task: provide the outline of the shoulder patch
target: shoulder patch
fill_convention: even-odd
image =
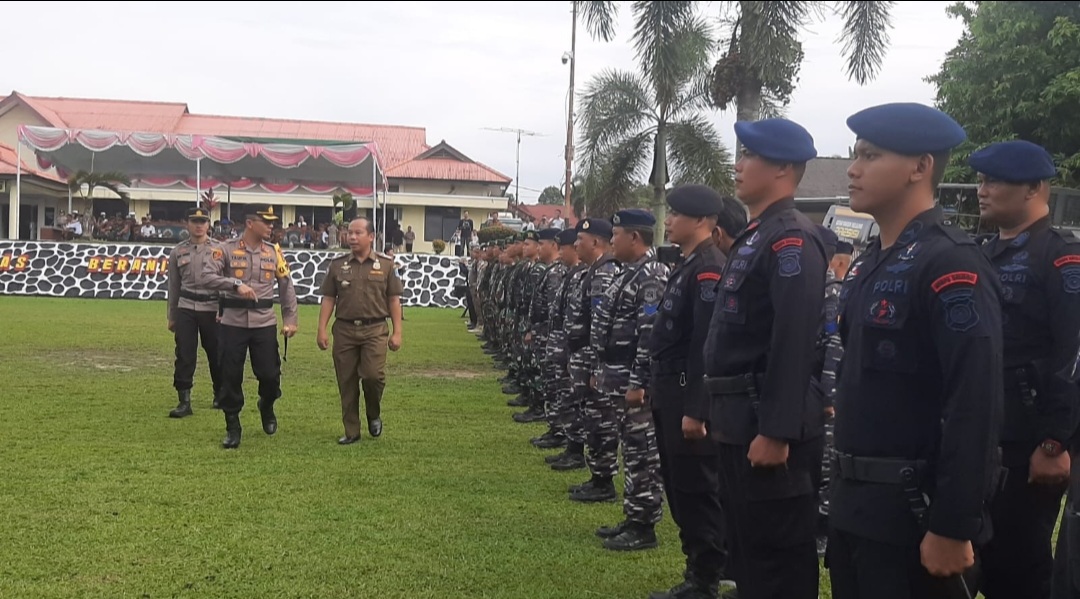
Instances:
[[[221,260],[224,254],[223,249],[218,247],[213,247],[211,253],[213,260]]]
[[[976,284],[979,276],[975,273],[966,271],[955,271],[946,274],[933,281],[930,288],[936,293],[940,293],[949,288],[958,285],[967,285],[972,286]]]
[[[714,272],[702,272],[697,275],[697,279],[699,282],[712,281],[719,281],[721,278],[721,274]]]
[[[784,249],[793,247],[800,248],[804,245],[804,240],[799,237],[786,237],[772,244],[772,248],[774,252],[779,252]]]

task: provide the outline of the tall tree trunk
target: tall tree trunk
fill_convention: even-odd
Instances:
[[[653,189],[653,199],[651,209],[656,221],[654,228],[654,246],[663,245],[665,230],[664,221],[666,217],[666,188],[668,169],[666,150],[666,123],[659,122],[655,139],[653,178],[651,182]]]
[[[735,99],[737,120],[742,121],[755,121],[760,119],[762,106],[762,85],[757,81],[749,77],[745,85],[738,92]],[[738,143],[736,157],[741,157],[742,153],[742,146]]]

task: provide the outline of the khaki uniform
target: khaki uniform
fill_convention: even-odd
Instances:
[[[170,254],[168,266],[168,285],[167,318],[173,326],[175,346],[174,387],[179,391],[192,389],[197,357],[197,352],[200,341],[206,355],[216,399],[220,386],[218,351],[217,292],[206,288],[203,282],[203,272],[206,262],[211,261],[213,249],[220,249],[221,243],[209,238],[205,243],[197,245],[188,240],[179,243]]]
[[[278,352],[277,319],[273,309],[275,284],[280,298],[282,318],[285,325],[297,325],[297,297],[289,273],[289,266],[277,245],[263,243],[256,247],[250,247],[241,239],[231,240],[212,250],[212,257],[204,267],[203,281],[206,287],[223,292],[220,302],[221,322],[220,337],[223,384],[220,405],[226,415],[240,413],[244,404],[242,385],[246,356],[250,351],[253,371],[259,382],[259,395],[262,405],[271,405],[280,395],[280,358]],[[258,299],[253,301],[240,298],[235,292],[239,282],[254,289]]]
[[[362,385],[368,422],[380,417],[380,406],[385,383],[385,366],[389,328],[386,321],[390,316],[390,298],[402,295],[403,285],[397,274],[393,260],[381,254],[373,253],[362,262],[351,253],[331,261],[320,290],[321,296],[334,298],[336,319],[332,327],[333,341],[333,357],[341,401],[342,415],[346,436],[353,438],[360,436],[359,401],[360,389]]]

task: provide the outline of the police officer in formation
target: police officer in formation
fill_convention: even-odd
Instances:
[[[555,307],[557,303],[559,291],[568,270],[577,263],[576,252],[572,263],[561,260],[558,236],[562,230],[547,228],[536,233],[539,240],[538,268],[542,277],[532,298],[529,315],[530,329],[525,339],[535,356],[538,399],[542,406],[548,428],[545,433],[531,440],[534,446],[544,449],[560,448],[566,446],[566,437],[558,422],[559,401],[564,380],[555,365],[560,358],[559,348],[564,337]],[[557,321],[560,327],[555,327]]]
[[[615,436],[604,435],[599,439],[601,455],[616,457],[622,448],[624,479],[623,508],[625,520],[616,525],[598,530],[606,548],[613,550],[635,550],[655,547],[657,543],[654,527],[661,520],[663,491],[654,422],[646,393],[651,377],[649,339],[667,280],[668,268],[657,260],[653,246],[655,218],[645,210],[623,210],[614,215],[611,241],[612,255],[623,267],[604,291],[594,312],[591,332],[597,359],[594,371],[594,389],[605,399],[594,424],[607,428],[609,422],[615,422]]]
[[[279,220],[271,205],[250,207],[243,235],[214,249],[203,270],[203,283],[205,287],[222,293],[219,303],[220,323],[219,338],[222,382],[219,403],[225,417],[226,435],[222,443],[225,449],[239,448],[242,434],[240,414],[245,402],[243,388],[244,366],[250,352],[253,372],[258,381],[258,406],[264,432],[273,436],[278,426],[274,405],[281,395],[280,381],[281,377],[279,347],[277,337],[277,318],[273,309],[275,287],[279,296],[283,323],[281,334],[287,340],[296,334],[298,323],[297,298],[290,275],[289,266],[278,246],[270,242],[273,224]]]
[[[548,267],[538,295],[548,307],[546,359],[539,370],[550,429],[536,445],[565,450],[546,459],[556,471],[590,467],[591,480],[571,488],[572,500],[613,501],[618,448],[622,444],[626,477],[623,523],[596,531],[611,550],[654,547],[662,489],[680,533],[686,564],[682,582],[652,599],[713,599],[722,580],[734,579],[741,599],[818,597],[819,514],[828,516],[827,565],[834,599],[1001,598],[1080,599],[1080,526],[1075,505],[1080,479],[1071,459],[1080,417],[1080,242],[1049,225],[1049,182],[1056,174],[1046,150],[1022,140],[993,144],[972,154],[968,163],[979,175],[980,213],[999,232],[981,245],[946,221],[934,198],[952,150],[967,138],[962,128],[946,114],[922,104],[899,103],[870,107],[847,119],[857,141],[849,172],[852,209],[874,216],[881,233],[851,262],[852,247],[795,211],[793,195],[816,149],[806,129],[783,118],[735,124],[742,154],[736,166],[736,190],[750,217],[706,186],[684,185],[669,192],[667,230],[683,256],[670,275],[654,258],[648,213],[625,210],[612,219],[585,218],[576,227],[578,264],[567,257],[570,231],[554,233],[564,270]],[[476,292],[483,304],[505,314],[525,282],[512,276],[526,258],[493,245],[485,249]],[[512,356],[516,322],[486,319],[486,350]],[[1071,482],[1054,558],[1049,547],[1062,497]],[[825,452],[825,421],[835,417],[834,449]],[[543,318],[531,307],[529,324],[542,329]]]
[[[218,352],[217,293],[203,286],[203,270],[213,251],[222,245],[208,236],[210,213],[200,206],[187,210],[188,239],[181,242],[171,251],[168,266],[168,283],[167,314],[168,330],[174,333],[175,347],[174,386],[178,394],[178,404],[168,415],[174,419],[192,415],[191,398],[198,348],[200,341],[206,357],[213,387],[213,407],[217,408],[221,382]]]
[[[747,224],[746,212],[738,202],[702,185],[687,185],[673,189],[667,197],[668,211],[665,227],[672,243],[680,248],[682,261],[671,273],[660,303],[649,342],[651,374],[649,393],[661,461],[661,473],[671,515],[678,527],[686,564],[682,582],[663,592],[652,593],[651,599],[706,599],[716,597],[721,579],[726,579],[727,553],[724,517],[720,499],[719,445],[707,435],[705,424],[709,419],[710,398],[704,386],[703,348],[717,295],[717,287],[726,258],[713,238],[713,231],[719,227],[730,238],[736,237]]]
[[[1004,427],[1001,434],[1002,464],[1009,472],[991,507],[993,537],[981,552],[983,579],[980,590],[987,599],[1014,597],[1048,599],[1053,568],[1051,540],[1069,476],[1070,458],[1066,449],[1080,418],[1077,386],[1055,374],[1072,369],[1077,351],[1076,331],[1080,331],[1080,241],[1071,232],[1052,229],[1049,222],[1049,180],[1057,175],[1053,160],[1045,148],[1020,140],[993,144],[970,155],[969,164],[979,175],[979,208],[983,221],[997,227],[999,233],[981,246],[996,270],[1001,285],[1004,356]]]

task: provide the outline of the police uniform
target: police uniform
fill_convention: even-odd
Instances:
[[[680,264],[670,273],[649,341],[652,375],[649,394],[656,428],[663,481],[672,518],[679,528],[686,565],[683,583],[663,594],[655,594],[654,599],[677,599],[715,596],[720,579],[726,572],[727,557],[724,518],[720,500],[720,475],[717,443],[710,439],[686,440],[681,430],[684,416],[701,421],[709,420],[709,397],[704,386],[703,349],[717,294],[717,287],[726,258],[710,236],[689,251]],[[722,202],[719,194],[707,186],[687,185],[672,189],[666,201],[675,212],[690,217],[714,217],[721,212]]]
[[[517,333],[515,343],[519,351],[519,372],[518,385],[525,399],[528,410],[514,415],[514,420],[525,423],[545,420],[545,410],[544,387],[541,369],[542,348],[547,336],[546,317],[548,311],[533,309],[540,295],[549,266],[535,258],[523,262],[516,313]],[[522,231],[522,240],[538,244],[541,239],[537,230]],[[524,337],[533,332],[534,340],[529,344],[524,343]]]
[[[178,393],[180,403],[170,412],[169,417],[180,418],[191,415],[191,393],[196,365],[197,351],[200,341],[207,358],[214,392],[214,408],[218,407],[218,396],[221,384],[218,352],[217,293],[203,287],[202,278],[205,263],[210,260],[212,251],[221,246],[220,242],[208,237],[204,243],[198,245],[188,240],[182,241],[171,251],[168,266],[168,288],[167,317],[174,334],[175,347],[174,386]],[[197,206],[186,211],[188,221],[209,222],[209,212]]]
[[[583,502],[609,501],[618,498],[612,481],[618,469],[618,419],[611,399],[591,384],[598,365],[598,352],[602,349],[599,345],[598,331],[593,327],[603,296],[621,269],[621,265],[609,251],[597,259],[589,268],[582,280],[582,295],[574,311],[574,320],[568,329],[568,343],[571,350],[570,370],[584,427],[587,450],[585,461],[591,473],[590,480],[570,488],[570,500]],[[578,234],[592,235],[610,241],[612,228],[610,220],[589,218],[578,222]]]
[[[392,258],[373,251],[363,260],[351,252],[330,261],[320,287],[320,294],[334,302],[335,321],[332,327],[333,343],[332,355],[339,391],[345,435],[338,442],[342,444],[349,444],[359,440],[361,433],[359,411],[360,392],[362,387],[369,433],[377,438],[382,432],[381,402],[385,384],[385,366],[390,330],[386,320],[391,317],[390,306],[393,298],[400,298],[403,292],[403,284],[398,276]]]
[[[585,467],[583,452],[585,435],[579,404],[575,403],[574,389],[569,368],[571,350],[568,345],[568,324],[572,319],[571,303],[580,307],[582,281],[590,266],[582,262],[578,262],[574,267],[568,268],[560,284],[551,308],[551,334],[548,344],[548,358],[555,373],[552,380],[555,388],[555,406],[551,417],[557,430],[566,438],[567,444],[564,452],[544,459],[548,464],[565,463],[570,469]],[[557,237],[560,247],[573,246],[578,236],[575,229],[561,231]]]
[[[1053,564],[1051,541],[1066,484],[1029,483],[1029,464],[1035,450],[1055,457],[1064,451],[1077,426],[1080,410],[1077,386],[1057,374],[1072,369],[1080,333],[1080,241],[1070,232],[1051,229],[1048,215],[1010,239],[994,236],[981,247],[997,271],[1004,298],[1002,310],[1004,351],[1004,426],[1001,437],[1002,463],[1009,473],[992,506],[993,539],[981,551],[983,579],[980,590],[987,599],[1012,598],[1049,599]],[[1057,175],[1053,160],[1046,150],[1027,141],[1011,141],[991,145],[972,154],[968,165],[989,179],[986,184],[1022,185],[1048,181]]]
[[[256,245],[248,245],[243,236],[224,243],[221,248],[214,250],[204,269],[204,285],[223,294],[219,301],[221,322],[219,338],[222,382],[220,406],[225,416],[227,434],[222,446],[228,448],[239,447],[242,432],[239,415],[245,403],[243,384],[245,362],[250,351],[253,372],[258,381],[259,409],[264,432],[270,436],[276,432],[278,425],[273,405],[281,395],[281,375],[277,333],[277,318],[273,310],[275,285],[278,293],[284,326],[296,327],[298,322],[297,298],[290,275],[289,266],[278,246],[264,241]],[[278,221],[271,205],[251,207],[250,218],[259,218],[270,225]],[[251,287],[257,296],[256,300],[244,299],[235,293],[243,284]]]
[[[594,315],[592,330],[598,365],[594,371],[598,391],[606,400],[599,422],[615,421],[617,435],[613,440],[606,437],[601,451],[617,456],[621,444],[624,470],[623,523],[605,530],[604,547],[613,550],[639,550],[657,546],[654,527],[662,518],[663,489],[654,423],[646,394],[644,406],[627,405],[626,396],[629,391],[647,391],[651,377],[648,343],[667,279],[668,267],[656,260],[655,250],[650,247],[637,260],[625,263],[601,297]],[[652,231],[656,220],[648,211],[635,209],[618,211],[612,218],[613,228]]]
[[[943,222],[943,210],[936,206],[914,217],[888,249],[875,239],[851,266],[841,291],[840,331],[845,349],[838,383],[829,521],[830,533],[826,558],[835,599],[929,599],[960,596],[969,582],[959,577],[932,578],[920,562],[920,545],[927,532],[979,546],[991,533],[985,510],[993,485],[1002,406],[1002,326],[997,274],[967,234]],[[941,111],[917,104],[890,104],[867,109],[848,118],[848,126],[860,139],[900,156],[932,155],[942,158],[966,137],[961,127]]]
[[[818,562],[814,532],[816,516],[814,476],[821,468],[824,408],[808,391],[815,365],[815,348],[822,311],[827,264],[823,245],[814,224],[795,208],[794,198],[788,197],[769,205],[735,240],[724,269],[704,349],[706,384],[713,402],[708,425],[720,444],[722,484],[730,532],[732,571],[742,599],[818,597]],[[736,123],[738,141],[758,156],[777,163],[805,163],[817,155],[811,136],[800,126],[784,119]],[[789,453],[786,467],[752,467],[747,457],[750,444],[759,436],[788,443]]]

